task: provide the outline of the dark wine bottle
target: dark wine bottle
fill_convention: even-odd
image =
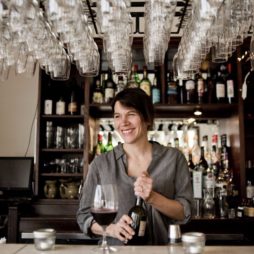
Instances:
[[[108,78],[109,79],[105,80],[104,86],[105,85],[104,95],[104,99],[106,103],[111,103],[115,95],[116,87],[116,85],[114,81],[112,76],[112,72],[110,68],[108,71]]]
[[[186,103],[188,104],[192,103],[196,103],[196,88],[194,78],[192,78],[188,79],[185,83],[186,95]]]
[[[136,200],[136,204],[130,209],[128,215],[131,217],[132,221],[131,227],[132,227],[135,232],[135,234],[132,239],[128,241],[128,244],[131,245],[141,245],[145,244],[146,240],[146,230],[147,218],[147,214],[145,209],[143,206],[143,200],[141,197],[137,196]]]
[[[78,95],[77,89],[78,89],[76,85],[73,85],[71,89],[70,98],[68,105],[68,112],[70,115],[74,115],[78,114],[78,104],[77,93]]]
[[[227,96],[228,101],[230,104],[234,102],[235,98],[235,89],[234,80],[232,74],[232,66],[230,63],[227,65],[228,73],[226,80]]]
[[[218,71],[217,75],[216,86],[216,95],[217,101],[221,103],[225,103],[226,97],[226,89],[225,82],[223,78],[223,76],[221,72],[222,71]]]
[[[178,89],[177,88],[177,84],[173,79],[173,74],[169,73],[167,73],[167,85],[168,83],[167,92],[168,104],[177,104],[177,97],[178,97],[177,93]]]

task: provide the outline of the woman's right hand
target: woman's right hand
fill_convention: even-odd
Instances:
[[[123,215],[119,220],[118,222],[114,224],[110,224],[106,229],[106,233],[110,236],[116,238],[125,243],[129,242],[127,241],[131,239],[135,233],[133,229],[131,228],[130,224],[132,223],[132,219],[127,215]]]

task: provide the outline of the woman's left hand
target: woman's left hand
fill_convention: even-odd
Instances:
[[[150,197],[152,193],[153,180],[146,171],[141,174],[141,176],[137,177],[137,178],[134,184],[134,191],[136,196],[140,196],[143,200],[147,201]]]

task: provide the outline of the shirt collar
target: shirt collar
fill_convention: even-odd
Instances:
[[[149,142],[152,143],[152,149],[153,157],[161,154],[162,153],[163,145],[162,147],[159,143],[152,141]],[[123,143],[120,144],[119,144],[114,148],[115,154],[115,156],[116,160],[117,160],[123,156],[125,155],[125,153],[123,147]]]

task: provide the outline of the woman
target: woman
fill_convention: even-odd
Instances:
[[[102,228],[94,221],[89,209],[92,200],[92,191],[99,177],[104,181],[110,183],[113,179],[117,182],[119,202],[119,208],[114,223],[108,226],[106,230],[109,244],[123,244],[133,237],[134,232],[130,226],[131,222],[131,218],[127,215],[130,208],[134,206],[136,197],[134,196],[139,196],[144,200],[148,216],[148,240],[147,244],[155,244],[153,245],[166,244],[168,241],[168,225],[175,223],[185,223],[191,218],[191,212],[192,190],[187,163],[182,153],[178,149],[165,147],[155,142],[149,142],[147,135],[149,128],[152,127],[154,116],[153,105],[149,96],[142,90],[138,88],[127,88],[116,95],[112,103],[112,108],[114,116],[114,122],[115,128],[122,138],[124,143],[117,146],[111,151],[95,158],[90,165],[87,177],[84,186],[79,209],[77,213],[77,220],[82,231],[89,236],[102,235]]]

